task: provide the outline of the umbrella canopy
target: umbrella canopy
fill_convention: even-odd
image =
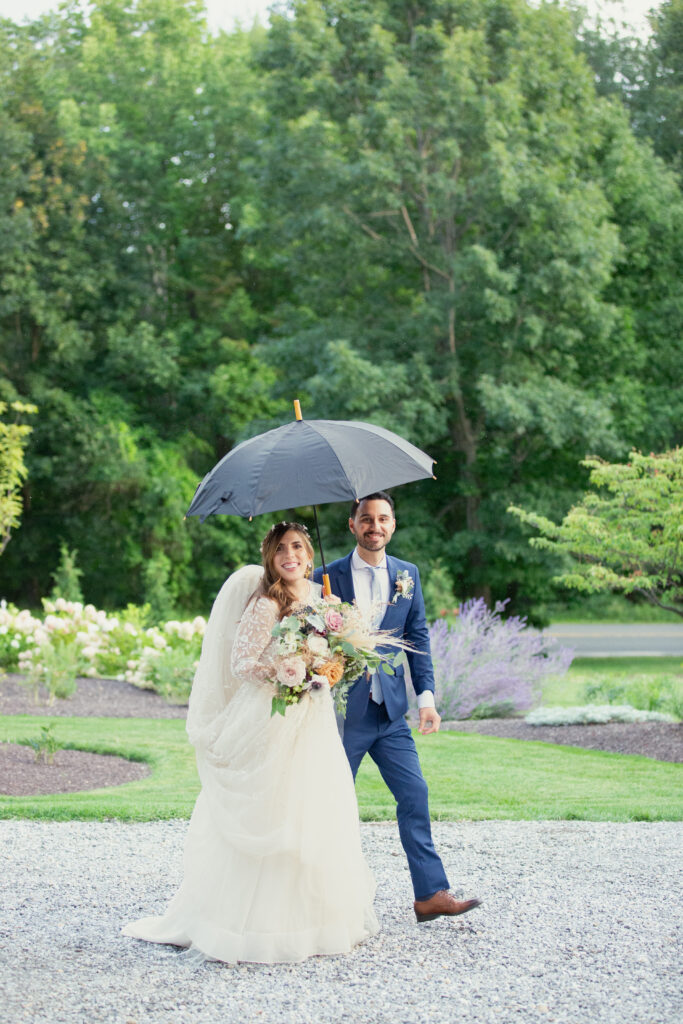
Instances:
[[[207,475],[199,485],[187,514],[200,517],[201,521],[213,514],[238,515],[247,518],[283,509],[357,499],[376,491],[433,476],[433,459],[397,434],[376,425],[359,421],[312,420],[299,419],[243,442],[230,451]]]

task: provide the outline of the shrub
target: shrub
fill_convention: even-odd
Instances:
[[[146,630],[151,611],[149,604],[142,606],[128,605],[125,611],[113,616],[108,616],[103,624],[91,654],[93,671],[87,672],[105,678],[116,678],[123,679],[129,662],[139,656],[140,652],[145,645]]]
[[[161,626],[145,627],[151,611],[148,605],[141,608],[130,606],[122,613],[112,616],[90,605],[58,599],[54,601],[44,601],[45,617],[41,620],[0,602],[0,665],[25,673],[37,699],[42,686],[46,688],[51,702],[57,697],[66,697],[74,691],[78,675],[123,679],[142,688],[155,689],[171,700],[185,700],[188,696],[207,621],[200,616],[191,621],[170,620]]]
[[[183,701],[189,696],[195,667],[200,655],[203,635],[206,627],[206,620],[200,616],[191,621],[170,620],[161,627],[152,627],[144,631],[134,656],[128,660],[123,679],[141,688],[153,689],[172,700]]]
[[[0,603],[0,665],[9,671],[15,671],[18,667],[21,655],[34,644],[34,629],[41,625],[40,620],[34,617],[26,610],[20,611],[3,599]]]
[[[200,651],[192,646],[175,647],[169,645],[163,650],[147,648],[141,658],[137,670],[150,687],[170,701],[177,703],[185,703],[189,697]]]
[[[611,705],[615,704],[626,705],[642,710],[664,712],[679,719],[683,717],[683,685],[671,676],[642,675],[633,679],[620,681],[613,679],[606,679],[587,684],[584,689],[584,696],[587,702],[605,702]]]
[[[33,688],[37,700],[41,686],[47,690],[50,704],[56,697],[66,698],[76,690],[76,676],[88,673],[92,674],[90,660],[95,650],[105,613],[98,612],[92,605],[83,606],[80,602],[71,602],[59,597],[56,601],[44,600],[45,618],[41,620],[33,619],[31,625],[31,642],[19,656],[18,670],[28,674],[27,684]]]
[[[73,602],[83,602],[83,596],[80,583],[80,579],[83,574],[76,564],[77,550],[70,550],[64,542],[60,546],[60,561],[56,570],[52,577],[54,586],[50,596],[53,601],[60,598]]]
[[[18,611],[3,601],[0,605],[0,666],[25,673],[37,700],[42,686],[46,688],[50,702],[56,697],[65,697],[74,692],[78,675],[121,679],[145,689],[153,689],[174,700],[186,700],[201,651],[206,621],[200,614],[190,622],[169,621],[160,627],[144,627],[151,613],[150,606],[137,607],[131,604],[122,613],[111,615],[89,604],[57,598],[53,601],[43,601],[45,613],[42,621],[26,611]]]
[[[428,620],[434,620],[439,617],[454,616],[458,614],[458,601],[454,595],[454,584],[451,574],[443,565],[440,559],[436,559],[432,566],[423,585],[423,596]]]
[[[436,622],[429,628],[436,683],[436,703],[443,718],[452,719],[512,714],[529,709],[540,698],[540,684],[545,676],[563,674],[571,663],[573,652],[541,634],[527,627],[526,619],[517,616],[503,619],[502,615],[506,602],[499,602],[492,612],[482,598],[465,602],[455,623],[450,625],[443,619]]]
[[[64,748],[64,744],[55,737],[53,732],[54,728],[54,722],[41,727],[41,737],[20,741],[34,750],[36,763],[42,759],[47,764],[53,764],[54,760],[54,756],[57,751]]]
[[[628,705],[587,705],[570,707],[539,707],[525,716],[525,723],[535,726],[557,726],[583,724],[605,724],[611,722],[623,722],[627,723],[653,721],[674,722],[672,716],[659,712],[636,709]]]
[[[49,637],[33,650],[30,666],[26,682],[32,689],[37,703],[41,686],[47,691],[49,704],[54,703],[55,698],[66,699],[76,691],[76,680],[82,669],[82,656],[78,646],[58,637]]]

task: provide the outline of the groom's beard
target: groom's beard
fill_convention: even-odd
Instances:
[[[370,551],[374,551],[381,550],[386,547],[391,537],[384,537],[377,539],[371,541],[357,536],[356,539],[359,548]]]

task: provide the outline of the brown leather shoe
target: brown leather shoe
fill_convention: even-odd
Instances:
[[[418,923],[433,920],[441,916],[455,916],[463,914],[480,905],[480,900],[475,898],[458,902],[447,890],[440,890],[427,900],[414,902],[414,909]]]

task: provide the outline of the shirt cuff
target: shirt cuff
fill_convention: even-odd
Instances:
[[[417,701],[418,709],[427,708],[435,708],[435,703],[434,694],[431,690],[426,690],[417,695]]]

